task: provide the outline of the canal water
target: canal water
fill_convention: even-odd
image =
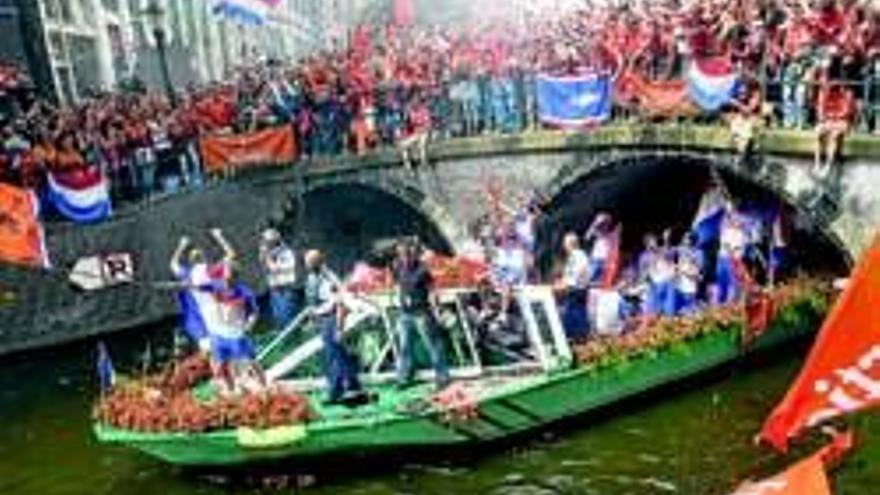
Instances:
[[[500,445],[477,453],[442,455],[404,462],[376,460],[318,467],[319,472],[251,479],[196,475],[169,467],[135,452],[98,445],[90,434],[90,403],[95,394],[94,340],[37,352],[0,358],[0,495],[124,494],[179,495],[200,494],[303,493],[320,495],[371,494],[508,494],[661,495],[665,494],[724,495],[743,477],[768,475],[808,452],[806,447],[783,459],[749,443],[761,422],[793,378],[807,349],[804,345],[740,363],[693,381],[527,438],[513,445]],[[880,494],[880,447],[880,414],[852,419],[862,445],[833,476],[837,495]],[[161,328],[122,333],[107,340],[117,367],[136,366],[149,340],[158,360],[169,330]]]

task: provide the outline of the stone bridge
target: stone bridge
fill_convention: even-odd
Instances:
[[[207,228],[223,227],[242,255],[241,268],[244,279],[260,288],[256,259],[258,233],[268,225],[279,226],[298,247],[326,248],[334,265],[343,270],[370,248],[375,240],[416,233],[437,249],[455,252],[470,235],[472,229],[486,214],[481,188],[489,177],[502,182],[509,197],[539,191],[549,202],[541,248],[543,260],[551,259],[562,231],[583,228],[597,210],[609,210],[624,220],[627,244],[636,245],[640,233],[690,221],[711,170],[717,170],[735,195],[778,199],[791,212],[803,252],[817,259],[833,259],[832,266],[841,267],[859,255],[880,222],[880,138],[858,135],[847,139],[843,163],[834,176],[821,182],[810,175],[814,139],[811,133],[791,131],[765,132],[752,159],[742,160],[731,151],[725,128],[665,125],[601,127],[589,133],[538,132],[519,135],[459,139],[430,146],[430,165],[411,171],[402,166],[396,153],[382,152],[359,158],[319,159],[244,173],[235,181],[216,183],[199,192],[172,197],[149,205],[140,205],[118,212],[113,220],[97,226],[50,225],[47,239],[54,270],[37,274],[8,268],[0,270],[0,292],[12,291],[12,301],[0,306],[0,353],[7,352],[155,322],[174,315],[173,296],[146,282],[168,279],[168,259],[179,237],[185,233],[208,248]],[[79,293],[66,283],[67,270],[79,256],[127,250],[135,255],[138,284],[92,293]]]

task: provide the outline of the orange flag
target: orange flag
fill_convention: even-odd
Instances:
[[[759,482],[748,482],[740,486],[732,495],[832,495],[826,473],[826,467],[832,467],[837,464],[848,451],[852,449],[854,442],[854,437],[851,431],[834,433],[830,444],[818,451],[810,457],[801,461],[775,477]]]
[[[784,399],[774,410],[765,423],[760,436],[781,452],[787,449],[789,439],[806,427],[810,427],[837,416],[880,405],[880,236],[877,236],[851,275],[849,283],[829,313],[803,369]]]
[[[772,478],[759,482],[750,482],[743,485],[731,495],[831,495],[829,484],[822,458],[821,451],[791,467],[786,471]]]
[[[37,267],[48,267],[48,261],[45,254],[43,231],[37,217],[38,211],[38,203],[32,192],[9,185],[0,184],[0,263],[7,263]]]

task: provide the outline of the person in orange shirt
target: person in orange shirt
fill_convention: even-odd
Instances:
[[[65,130],[59,136],[57,140],[57,152],[55,164],[58,171],[65,172],[85,169],[87,164],[79,148],[76,136],[73,131]]]

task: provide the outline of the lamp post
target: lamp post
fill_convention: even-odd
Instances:
[[[177,97],[171,79],[168,64],[166,50],[166,33],[164,29],[164,18],[165,12],[158,0],[150,0],[148,5],[140,14],[148,19],[152,25],[152,32],[156,44],[157,54],[159,58],[160,68],[167,98],[172,107],[177,107]]]

